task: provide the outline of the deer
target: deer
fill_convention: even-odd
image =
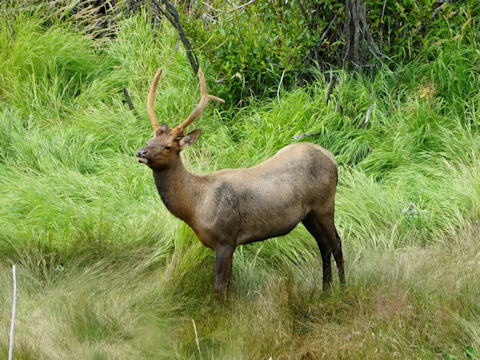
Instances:
[[[331,254],[336,262],[341,286],[345,285],[344,263],[341,240],[334,223],[334,207],[338,173],[336,161],[331,153],[320,146],[307,142],[290,144],[282,148],[272,157],[253,167],[237,169],[225,169],[204,175],[191,174],[185,167],[180,154],[184,148],[195,144],[202,132],[198,128],[184,135],[184,129],[200,116],[210,101],[225,103],[222,99],[208,94],[204,75],[202,69],[197,70],[201,97],[197,106],[182,123],[171,129],[165,123],[159,124],[154,111],[154,100],[162,69],[158,69],[148,94],[147,112],[155,135],[136,154],[138,162],[145,164],[152,170],[155,184],[165,206],[173,215],[188,224],[202,243],[215,252],[215,270],[216,274],[214,292],[224,294],[230,283],[234,250],[240,245],[261,241],[288,234],[300,221],[316,241],[322,258],[323,291],[332,290]]]

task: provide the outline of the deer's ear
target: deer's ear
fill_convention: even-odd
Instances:
[[[182,149],[187,146],[191,146],[191,145],[195,144],[199,137],[201,133],[201,129],[197,129],[191,132],[186,135],[179,141],[180,147]]]

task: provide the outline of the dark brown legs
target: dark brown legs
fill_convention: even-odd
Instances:
[[[215,250],[216,256],[216,265],[215,263],[216,275],[215,287],[214,289],[216,293],[224,293],[227,289],[230,281],[232,269],[233,254],[235,249],[227,246],[220,246]]]
[[[340,283],[342,286],[345,285],[345,280],[344,263],[342,247],[341,239],[335,227],[334,226],[336,242],[337,246],[335,247],[334,254],[334,258],[337,265],[338,270],[339,274]]]
[[[338,269],[340,282],[343,286],[345,282],[345,276],[344,272],[342,247],[340,238],[335,228],[333,221],[333,216],[317,216],[313,213],[311,213],[302,221],[306,228],[315,239],[319,248],[322,257],[323,273],[323,290],[327,291],[331,290],[332,285],[331,254],[333,253],[334,258]]]
[[[336,230],[333,220],[333,215],[325,216],[321,216],[312,212],[302,221],[306,228],[312,235],[315,239],[319,248],[322,257],[323,277],[323,291],[330,291],[332,288],[332,280],[331,257],[332,253],[337,266],[341,285],[345,284],[344,262],[343,257],[341,239]],[[234,247],[226,245],[222,245],[215,248],[216,258],[216,262],[215,266],[216,274],[215,288],[214,289],[216,293],[224,293],[228,288],[231,277]]]

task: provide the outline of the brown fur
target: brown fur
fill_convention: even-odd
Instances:
[[[201,176],[191,174],[184,167],[180,154],[183,147],[193,145],[201,132],[197,130],[180,139],[171,137],[167,126],[163,125],[156,130],[156,136],[136,155],[152,169],[157,188],[162,199],[170,212],[187,223],[195,232],[202,243],[217,253],[217,278],[215,290],[221,292],[227,288],[230,278],[233,252],[238,245],[249,243],[287,234],[300,222],[304,223],[308,230],[315,238],[322,253],[324,272],[324,287],[329,288],[331,283],[330,254],[332,250],[339,269],[340,279],[344,282],[341,242],[334,225],[334,199],[337,180],[337,166],[333,157],[328,151],[319,146],[309,143],[300,143],[289,145],[280,150],[276,155],[253,167],[244,169],[228,169]]]
[[[155,136],[137,154],[138,160],[151,168],[159,194],[170,212],[187,223],[196,233],[201,242],[216,253],[216,276],[215,291],[222,292],[227,289],[231,275],[233,253],[238,245],[249,243],[287,234],[301,221],[316,240],[322,256],[324,289],[331,288],[331,257],[332,251],[338,268],[341,284],[345,281],[341,240],[334,226],[334,199],[337,180],[337,166],[332,155],[322,147],[309,143],[298,143],[284,147],[275,155],[262,163],[248,169],[227,169],[203,176],[196,176],[186,170],[181,159],[180,152],[184,147],[193,145],[200,135],[200,129],[183,136],[184,129],[198,117],[211,100],[219,102],[224,101],[207,93],[205,78],[201,68],[198,73],[201,97],[199,104],[184,122],[169,131],[167,124],[159,125],[154,113],[154,95],[163,70],[159,69],[154,78],[147,101],[147,110]]]

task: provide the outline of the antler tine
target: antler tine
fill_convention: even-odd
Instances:
[[[204,110],[210,100],[219,102],[223,103],[226,102],[222,99],[208,94],[207,91],[205,78],[203,72],[201,68],[199,68],[198,73],[199,82],[200,86],[201,98],[199,103],[197,106],[187,118],[184,122],[177,126],[175,129],[177,136],[183,136],[183,130],[195,120]]]
[[[156,73],[153,81],[149,91],[147,103],[147,110],[150,121],[152,125],[154,133],[159,126],[157,118],[155,117],[154,108],[154,100],[156,91],[158,84],[158,82],[162,73],[163,69],[159,68]]]

